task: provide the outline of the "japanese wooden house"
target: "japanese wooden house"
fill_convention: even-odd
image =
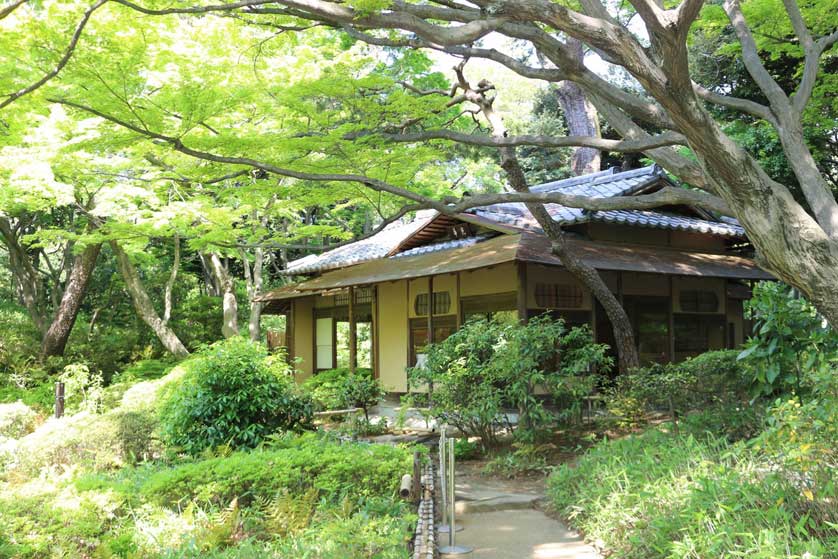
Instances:
[[[570,325],[589,324],[597,340],[608,344],[614,337],[602,308],[551,252],[548,240],[523,204],[509,203],[480,208],[454,216],[423,211],[411,221],[391,224],[376,235],[318,255],[312,255],[289,263],[287,273],[301,281],[260,295],[266,313],[286,314],[288,354],[297,359],[301,377],[338,366],[340,344],[346,344],[346,331],[356,351],[349,351],[350,359],[361,353],[385,387],[396,392],[407,391],[406,368],[414,364],[429,339],[439,342],[472,316],[505,313],[524,318],[547,312],[564,318]],[[720,219],[695,207],[665,207],[650,211],[587,211],[551,204],[547,209],[568,234],[573,251],[597,270],[622,302],[633,323],[640,356],[644,362],[680,360],[707,350],[738,346],[748,327],[743,318],[743,300],[749,298],[751,281],[772,278],[751,260],[752,249],[741,226],[734,219]],[[654,166],[623,172],[611,170],[536,186],[535,191],[557,191],[594,197],[626,196],[652,192],[670,183],[660,168]],[[357,329],[364,328],[363,342],[358,342]]]

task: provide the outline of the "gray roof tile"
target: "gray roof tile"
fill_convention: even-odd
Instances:
[[[559,224],[568,225],[596,221],[673,230],[691,231],[714,235],[733,237],[744,237],[744,230],[735,219],[729,218],[713,221],[653,211],[623,210],[603,211],[587,211],[555,204],[546,204],[547,211]],[[329,270],[384,257],[438,214],[433,211],[424,211],[409,223],[393,223],[377,234],[366,239],[337,248],[319,255],[312,255],[290,262],[285,274],[306,274]],[[604,198],[631,194],[658,181],[666,175],[656,164],[643,168],[622,172],[614,169],[533,186],[531,190],[539,192],[552,192],[557,191],[594,198]],[[523,203],[504,203],[473,209],[470,213],[499,223],[527,229],[541,229]],[[445,250],[477,243],[485,239],[480,236],[431,244],[404,251],[393,257],[398,257]]]

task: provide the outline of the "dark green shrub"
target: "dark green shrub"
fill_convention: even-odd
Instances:
[[[346,391],[346,382],[350,375],[348,368],[337,368],[317,373],[304,381],[301,388],[311,396],[318,410],[331,410],[349,407],[355,407],[355,404],[347,404]],[[372,379],[372,370],[367,368],[359,368],[355,370],[357,376],[364,379]]]
[[[234,448],[251,448],[257,446],[269,434],[279,430],[299,430],[310,426],[313,411],[310,399],[298,393],[290,377],[290,367],[281,356],[269,357],[265,346],[237,337],[214,344],[201,353],[178,385],[171,390],[161,412],[161,429],[165,441],[192,454],[222,445],[228,445]]]
[[[283,438],[277,448],[269,448],[259,451],[233,453],[229,456],[189,463],[152,474],[142,486],[142,494],[156,502],[171,505],[192,500],[207,501],[224,506],[237,496],[245,504],[256,498],[272,498],[280,491],[302,494],[312,487],[335,500],[347,494],[354,498],[361,496],[389,496],[397,489],[401,476],[411,470],[412,460],[410,452],[404,448],[379,445],[341,444],[312,434],[295,439]]]
[[[457,460],[468,460],[476,458],[479,454],[480,449],[479,444],[466,438],[457,438],[454,443],[454,454]]]
[[[429,347],[426,368],[410,370],[411,385],[416,388],[434,387],[431,414],[456,427],[466,435],[479,437],[484,448],[496,445],[499,430],[513,427],[506,419],[505,410],[515,410],[520,418],[514,435],[521,440],[532,441],[546,428],[578,412],[582,397],[589,393],[593,385],[591,367],[598,367],[602,372],[611,365],[604,345],[593,343],[589,328],[567,329],[563,321],[541,316],[524,323],[481,319],[469,322],[442,342]],[[538,387],[544,389],[566,405],[558,414],[544,407],[544,399],[537,394]]]
[[[738,357],[753,377],[757,394],[766,395],[795,391],[800,398],[816,386],[810,373],[828,373],[838,357],[838,332],[829,326],[811,303],[789,286],[776,282],[759,282],[753,292],[753,297],[746,305],[746,315],[754,320],[754,334]]]

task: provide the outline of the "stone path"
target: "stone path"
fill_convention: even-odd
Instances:
[[[464,530],[456,534],[456,544],[474,547],[474,553],[459,556],[470,559],[600,559],[600,555],[577,534],[568,529],[564,524],[548,516],[536,508],[538,501],[543,498],[543,484],[536,482],[531,484],[487,479],[468,473],[462,473],[457,475],[457,523],[463,526]],[[440,543],[445,546],[448,542],[448,534],[440,534]]]

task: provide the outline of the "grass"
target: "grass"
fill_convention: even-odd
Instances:
[[[763,457],[744,442],[731,443],[697,426],[685,425],[678,436],[669,432],[667,423],[640,434],[598,444],[581,457],[576,464],[558,467],[549,480],[549,495],[555,508],[592,541],[616,558],[635,559],[675,558],[682,559],[744,557],[751,559],[775,559],[780,558],[833,559],[838,557],[838,511],[835,507],[836,495],[823,494],[811,497],[801,490],[800,481]],[[822,505],[833,504],[831,513]]]

